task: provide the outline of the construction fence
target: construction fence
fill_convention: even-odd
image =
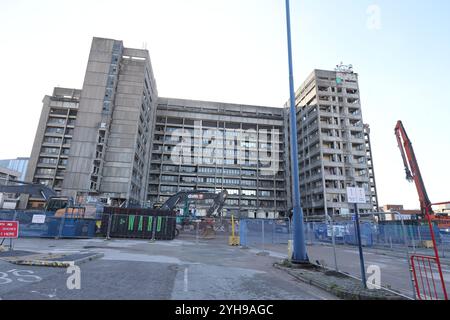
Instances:
[[[66,214],[60,217],[55,217],[53,213],[41,211],[0,211],[0,221],[19,221],[19,238],[44,238],[67,239],[111,238],[147,239],[162,240],[171,240],[175,238],[176,232],[176,221],[174,216],[165,216],[161,215],[157,216],[146,214],[123,214],[107,213],[101,214],[94,218],[87,218],[75,217],[70,214]]]
[[[176,217],[174,213],[149,210],[111,208],[93,218],[73,217],[70,213],[56,218],[52,213],[41,211],[32,211],[8,210],[0,211],[0,221],[19,221],[19,237],[74,238],[92,238],[97,237],[154,239],[159,240],[171,240],[178,236],[184,239],[226,238],[232,235],[232,225],[234,221],[234,234],[240,237],[240,244],[244,246],[261,248],[272,245],[287,245],[293,234],[291,220],[287,218],[275,219],[234,219],[222,217],[214,218],[204,218],[196,220]],[[427,222],[411,221],[401,221],[377,222],[364,220],[360,222],[361,242],[364,247],[403,251],[407,249],[413,251],[431,249],[431,233]],[[307,244],[332,244],[344,246],[358,246],[355,221],[350,219],[337,221],[321,221],[305,222],[305,236]],[[450,257],[450,232],[434,227],[435,237],[441,253],[445,257]]]
[[[415,252],[432,252],[432,240],[430,228],[427,222],[409,220],[407,221],[384,221],[380,222],[368,221],[360,221],[361,242],[363,247],[404,252],[408,251]],[[261,219],[241,219],[240,224],[241,245],[250,247],[261,248],[272,245],[283,244],[287,245],[289,240],[292,240],[292,228],[290,219],[277,219],[273,220]],[[332,245],[356,247],[358,243],[356,228],[356,222],[350,218],[349,220],[312,222],[305,222],[305,237],[307,245]],[[450,232],[440,229],[435,225],[433,230],[440,254],[444,257],[450,257]]]
[[[409,220],[399,221],[385,221],[377,222],[371,219],[361,218],[360,223],[361,240],[365,262],[366,276],[369,277],[371,268],[380,268],[381,276],[380,285],[412,299],[428,298],[443,299],[442,288],[439,281],[439,276],[436,272],[436,263],[428,258],[425,269],[423,260],[411,259],[415,257],[435,257],[430,228],[427,222]],[[346,219],[341,217],[335,220],[315,221],[305,221],[304,230],[309,260],[330,269],[346,273],[353,277],[361,279],[361,273],[356,226],[356,222],[350,217]],[[288,252],[292,252],[292,246],[287,245],[292,238],[293,229],[289,219],[268,220],[252,219],[240,220],[240,229],[241,245],[249,247],[279,257],[288,257]],[[433,229],[442,263],[447,273],[450,268],[450,252],[450,236],[446,229],[439,229],[436,224]],[[421,284],[422,298],[417,294],[415,288]],[[428,290],[428,282],[433,290]],[[416,278],[412,272],[413,268],[416,273]]]
[[[187,240],[211,240],[215,239],[227,243],[229,238],[233,233],[233,222],[234,224],[234,234],[239,237],[239,221],[228,218],[205,218],[193,220],[175,216],[175,213],[169,211],[165,212],[152,210],[111,208],[93,218],[75,217],[71,214],[65,214],[59,217],[54,216],[54,213],[41,211],[30,211],[10,210],[0,211],[0,221],[19,221],[19,238],[44,238],[67,239],[112,238],[160,240],[173,240],[177,238]]]
[[[427,222],[415,221],[390,221],[374,222],[360,221],[361,242],[364,247],[378,247],[392,249],[409,247],[413,248],[430,248],[432,239],[430,229]],[[332,243],[334,239],[334,244],[356,246],[358,243],[356,229],[356,222],[351,220],[346,221],[312,222],[307,222],[305,226],[305,232],[307,241],[311,244],[318,243]],[[448,244],[448,238],[445,231],[441,231],[437,226],[433,226],[433,231],[438,245],[444,245]]]

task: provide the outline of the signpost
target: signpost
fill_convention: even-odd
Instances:
[[[0,221],[0,238],[6,239],[10,239],[10,248],[11,252],[13,250],[12,241],[13,239],[17,239],[19,234],[19,222],[15,221]]]
[[[356,231],[358,242],[359,252],[360,258],[361,272],[362,280],[364,288],[367,288],[367,283],[366,278],[364,258],[362,246],[360,227],[359,220],[358,203],[365,204],[366,202],[365,190],[363,188],[347,187],[347,193],[348,203],[353,203],[355,211],[354,219],[356,226]]]

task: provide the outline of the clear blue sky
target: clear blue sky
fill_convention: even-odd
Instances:
[[[149,0],[53,1],[1,0],[0,5],[1,69],[0,84],[0,159],[30,154],[44,94],[51,94],[54,85],[81,88],[92,36],[122,39],[128,47],[141,47],[146,42],[151,55],[160,95],[165,96],[276,106],[281,107],[288,97],[284,0]],[[296,86],[315,68],[332,69],[338,62],[351,63],[359,74],[364,120],[371,125],[377,182],[381,204],[399,203],[411,208],[418,207],[415,188],[404,180],[402,163],[393,132],[396,121],[402,119],[413,142],[430,196],[435,201],[450,200],[450,171],[447,166],[450,158],[450,107],[447,95],[450,90],[450,1],[385,0],[381,1],[351,0],[291,0]],[[367,28],[367,8],[376,4],[381,10],[380,29]]]

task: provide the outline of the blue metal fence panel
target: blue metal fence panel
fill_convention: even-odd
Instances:
[[[62,218],[54,217],[54,213],[42,211],[0,211],[0,221],[19,221],[19,237],[65,238],[88,238],[95,237],[96,233],[96,220],[90,219],[75,219],[64,217]],[[45,215],[45,223],[33,223],[33,215]]]
[[[249,246],[263,244],[287,244],[292,237],[291,225],[289,219],[281,220],[259,219],[240,219],[240,231],[241,245],[245,246]]]

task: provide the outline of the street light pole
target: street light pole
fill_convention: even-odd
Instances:
[[[286,0],[286,9],[287,31],[288,48],[289,68],[290,98],[290,134],[291,156],[291,163],[293,183],[293,187],[292,191],[293,197],[293,220],[294,238],[292,263],[309,263],[309,261],[306,250],[304,229],[303,212],[301,207],[301,203],[299,183],[298,147],[296,111],[296,101],[294,89],[293,64],[292,57],[291,29],[290,14],[290,5],[289,0]]]

